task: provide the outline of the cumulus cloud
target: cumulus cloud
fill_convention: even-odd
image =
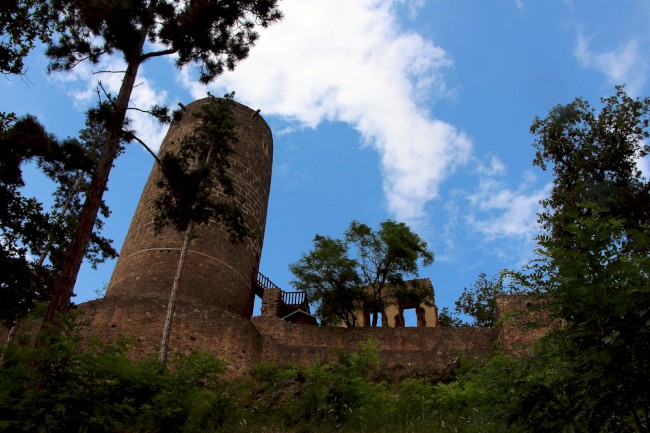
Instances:
[[[550,184],[540,189],[535,189],[537,180],[534,174],[528,171],[524,172],[521,182],[516,189],[510,189],[502,179],[505,174],[505,167],[497,158],[493,157],[487,166],[483,165],[479,166],[480,178],[478,188],[466,196],[470,206],[465,219],[473,229],[483,235],[486,240],[490,240],[515,237],[525,239],[531,239],[538,231],[537,214],[540,209],[539,201],[547,196],[550,190]]]
[[[425,0],[396,0],[400,3],[405,4],[408,9],[408,14],[409,18],[414,19],[417,17],[419,9],[423,7],[425,3]]]
[[[642,52],[641,46],[637,40],[633,39],[613,51],[595,52],[590,48],[591,40],[586,36],[581,28],[578,29],[574,53],[581,66],[598,70],[607,76],[608,80],[611,84],[627,84],[627,91],[631,94],[638,95],[645,83],[648,71],[648,66],[647,55]]]
[[[535,238],[540,232],[537,215],[540,210],[539,201],[549,195],[551,184],[543,185],[531,171],[525,171],[519,180],[512,180],[504,163],[496,155],[482,160],[473,158],[469,175],[477,181],[463,188],[456,188],[446,193],[442,210],[445,214],[443,229],[436,237],[436,243],[442,247],[436,260],[450,263],[465,270],[474,268],[483,270],[500,261],[504,266],[521,266],[531,259],[535,245]]]
[[[380,153],[385,193],[390,213],[403,220],[415,221],[423,217],[426,204],[437,197],[441,182],[456,168],[468,160],[472,147],[470,139],[453,125],[437,119],[422,107],[423,95],[429,99],[449,96],[444,79],[444,70],[452,65],[451,59],[443,49],[415,33],[400,29],[395,8],[404,6],[405,0],[285,0],[282,4],[285,20],[263,31],[260,40],[248,59],[240,64],[234,72],[224,74],[210,89],[215,94],[236,89],[238,99],[250,106],[262,109],[262,114],[280,116],[303,127],[315,127],[325,120],[345,122],[361,133],[364,145],[372,146]],[[196,98],[204,96],[207,90],[195,82],[191,69],[185,69],[179,78]],[[417,9],[418,1],[407,2],[407,6]]]
[[[105,57],[98,65],[92,65],[87,62],[82,62],[71,71],[53,74],[53,79],[64,84],[69,89],[68,93],[77,107],[85,109],[98,102],[98,91],[100,82],[105,90],[115,96],[120,90],[123,73],[104,72],[97,71],[125,71],[125,66],[122,60],[117,57]],[[155,151],[159,148],[167,128],[165,125],[161,125],[151,116],[140,111],[130,110],[127,114],[131,121],[131,127],[136,131],[136,135]],[[161,105],[165,104],[167,97],[166,92],[156,89],[154,85],[146,76],[146,70],[144,65],[140,67],[138,78],[132,94],[130,106],[145,110],[156,104]],[[102,98],[104,98],[103,92],[99,90]]]

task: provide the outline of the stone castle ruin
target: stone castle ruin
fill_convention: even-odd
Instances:
[[[387,326],[350,328],[317,326],[304,293],[283,291],[259,272],[271,181],[273,146],[272,132],[258,112],[236,102],[233,108],[236,120],[238,141],[228,171],[237,194],[244,199],[243,209],[247,226],[254,234],[240,243],[232,243],[226,230],[217,221],[198,226],[188,248],[178,289],[169,336],[168,351],[172,352],[207,351],[226,361],[230,377],[249,373],[260,362],[294,363],[299,364],[336,359],[336,352],[356,351],[360,343],[373,339],[387,367],[394,369],[440,371],[453,364],[459,353],[488,353],[497,339],[504,347],[512,343],[515,332],[506,333],[484,328],[446,328],[438,326],[435,306],[410,305],[386,310]],[[183,235],[170,226],[157,235],[154,231],[155,200],[158,194],[157,182],[162,174],[155,164],[141,197],[104,298],[81,305],[83,310],[92,310],[89,333],[111,341],[123,336],[131,338],[135,356],[158,354],[172,288],[183,244]],[[172,124],[162,144],[161,152],[178,150],[181,137],[192,133],[197,121],[193,115],[206,103],[205,99],[189,104],[182,119]],[[415,308],[419,327],[404,327],[403,308]],[[255,295],[262,299],[261,316],[252,317]],[[507,308],[519,308],[510,299]],[[429,280],[421,280],[426,284],[433,289]],[[362,324],[365,312],[360,311]]]

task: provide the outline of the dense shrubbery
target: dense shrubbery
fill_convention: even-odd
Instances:
[[[83,348],[80,339],[72,333],[68,335],[45,338],[38,348],[23,347],[10,350],[7,354],[4,368],[0,369],[0,432],[141,432],[206,431],[224,424],[233,401],[229,398],[226,385],[220,377],[224,364],[210,355],[197,353],[177,358],[172,371],[154,360],[132,361],[126,356],[126,343],[108,344],[96,341]]]
[[[341,355],[339,361],[328,364],[313,364],[303,368],[265,364],[258,366],[252,375],[231,381],[222,380],[223,363],[206,353],[195,353],[174,358],[168,367],[155,360],[131,361],[126,355],[127,343],[107,344],[96,341],[82,349],[81,341],[72,334],[47,339],[39,348],[16,347],[7,354],[6,364],[0,371],[0,432],[289,432],[481,432],[636,432],[633,415],[621,415],[613,409],[607,413],[607,402],[595,401],[583,385],[585,373],[567,351],[559,331],[541,340],[532,356],[513,358],[497,351],[487,359],[462,359],[452,375],[441,378],[415,377],[396,380],[381,363],[377,351],[371,343],[362,346],[357,353]],[[590,402],[600,405],[602,422],[587,417]]]
[[[339,361],[331,364],[314,364],[304,368],[260,365],[251,376],[228,382],[221,379],[224,363],[207,354],[197,353],[174,358],[169,368],[155,360],[131,361],[127,356],[127,343],[108,344],[96,341],[84,347],[73,331],[62,336],[46,337],[38,348],[17,347],[6,353],[6,363],[0,371],[0,432],[206,432],[217,431],[318,432],[341,431],[403,432],[507,431],[503,418],[486,418],[480,415],[484,409],[474,404],[489,401],[483,390],[473,389],[466,383],[441,385],[428,378],[412,378],[392,383],[372,344],[363,345],[357,353],[340,356]],[[476,367],[466,367],[469,372]]]

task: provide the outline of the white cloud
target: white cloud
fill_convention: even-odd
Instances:
[[[414,19],[417,17],[419,9],[423,7],[425,3],[425,0],[396,0],[400,3],[405,3],[407,7],[409,18]]]
[[[471,221],[479,232],[485,235],[487,239],[510,237],[524,237],[531,238],[538,230],[536,218],[539,207],[539,200],[546,196],[543,190],[529,193],[519,190],[515,191],[508,189],[494,190],[490,196],[485,197],[477,203],[480,210],[492,216],[479,218],[471,216]]]
[[[505,174],[506,170],[505,165],[495,156],[493,156],[489,159],[488,164],[479,163],[478,167],[478,171],[481,175],[490,176],[496,176]]]
[[[470,205],[465,219],[473,229],[479,233],[487,240],[509,238],[532,239],[538,231],[537,214],[540,209],[539,201],[547,196],[550,190],[550,184],[540,189],[535,189],[537,180],[534,174],[529,171],[524,172],[519,186],[515,189],[509,188],[501,178],[505,173],[505,167],[497,158],[492,157],[488,166],[480,165],[478,170],[480,177],[478,188],[466,197]]]
[[[578,29],[574,53],[581,66],[598,70],[607,76],[608,80],[611,84],[626,84],[628,93],[638,95],[645,83],[648,71],[648,65],[647,56],[641,52],[641,47],[637,40],[633,39],[629,41],[615,50],[597,53],[590,49],[590,45],[591,41],[589,37],[585,36],[581,28]]]
[[[515,0],[515,4],[516,6],[519,10],[523,10],[525,5],[523,0]]]
[[[70,72],[58,73],[53,74],[54,80],[63,83],[69,89],[68,93],[73,99],[76,106],[84,109],[90,107],[98,101],[98,91],[100,82],[104,89],[115,97],[120,89],[123,73],[107,72],[96,73],[99,71],[123,71],[125,67],[123,61],[116,57],[106,57],[97,65],[92,65],[87,62],[82,62]],[[136,131],[136,135],[155,151],[159,148],[168,126],[159,124],[151,115],[134,110],[130,110],[127,114],[131,121],[131,127]],[[149,79],[145,75],[145,70],[142,65],[139,70],[139,74],[131,98],[130,107],[136,107],[140,109],[147,109],[156,104],[162,105],[166,102],[167,96],[166,92],[157,90]],[[105,99],[103,92],[99,90],[101,97]]]
[[[650,179],[650,156],[645,157],[637,160],[637,166],[638,168],[646,179]]]
[[[315,127],[324,120],[341,121],[349,124],[361,133],[365,144],[374,147],[380,154],[389,211],[397,218],[413,222],[423,217],[426,203],[437,197],[440,184],[454,169],[468,160],[472,146],[469,138],[452,125],[436,119],[419,105],[425,95],[432,97],[445,97],[450,95],[443,78],[444,70],[452,65],[452,61],[444,50],[417,34],[400,29],[395,15],[398,0],[285,0],[282,4],[285,20],[263,31],[258,43],[247,60],[241,63],[233,73],[226,73],[211,87],[214,94],[236,90],[238,99],[252,107],[262,109],[262,114],[280,116],[304,126]],[[196,98],[204,96],[207,90],[190,79],[192,72],[185,69],[180,78]],[[413,8],[418,7],[418,1],[406,3]]]
[[[452,264],[456,267],[462,268],[464,272],[469,269],[484,269],[493,266],[519,267],[532,258],[535,245],[535,238],[540,232],[537,220],[537,214],[540,210],[539,200],[548,196],[551,185],[543,186],[532,172],[525,171],[515,188],[509,186],[512,182],[507,175],[506,167],[496,156],[482,161],[473,160],[472,173],[477,176],[478,181],[472,189],[456,188],[445,197],[442,210],[445,214],[445,220],[442,231],[436,234],[434,242],[441,246],[437,260]]]

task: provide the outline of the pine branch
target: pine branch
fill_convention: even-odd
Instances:
[[[125,70],[111,71],[113,70],[98,70],[100,71],[96,71],[92,72],[92,76],[93,75],[104,73],[122,73],[122,74],[126,72]]]
[[[175,49],[169,49],[165,50],[157,51],[147,53],[142,55],[141,58],[141,62],[143,62],[150,58],[168,55],[176,53],[178,51]]]
[[[145,142],[133,134],[131,133],[129,137],[130,138],[136,141],[142,145],[146,150],[155,160],[161,169],[161,170],[165,170],[161,161],[157,156]]]

